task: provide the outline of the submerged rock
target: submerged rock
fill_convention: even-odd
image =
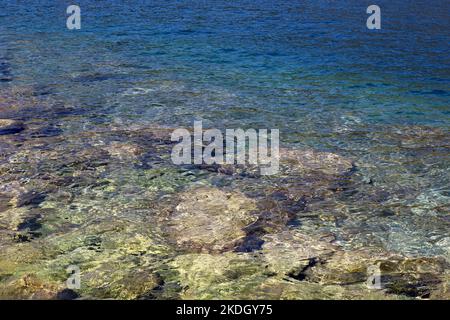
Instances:
[[[284,276],[288,275],[297,278],[303,278],[301,271],[306,269],[320,259],[324,259],[332,255],[338,248],[325,238],[315,238],[303,234],[293,228],[292,230],[286,230],[276,234],[268,234],[263,237],[264,243],[262,247],[262,252],[264,259],[268,264],[268,268],[274,272]]]
[[[220,255],[208,254],[189,254],[177,256],[169,265],[170,272],[166,277],[166,285],[177,281],[180,287],[179,298],[184,299],[224,299],[228,300],[239,299],[398,299],[403,297],[381,291],[370,290],[363,284],[347,285],[349,286],[329,285],[325,286],[318,283],[297,280],[274,272],[269,268],[264,260],[264,254],[227,252]]]
[[[113,142],[107,146],[103,148],[105,150],[113,157],[126,160],[127,159],[132,159],[144,153],[144,150],[139,145],[131,143],[129,143]]]
[[[45,298],[54,298],[58,299],[80,297],[84,298],[123,299],[152,298],[153,290],[159,291],[163,281],[157,271],[171,253],[171,249],[163,238],[152,230],[152,224],[138,223],[127,220],[113,219],[108,218],[104,220],[99,220],[57,234],[53,234],[28,242],[17,244],[4,241],[5,245],[0,252],[0,298],[16,297],[24,299],[42,296],[41,284],[44,289],[51,291]],[[77,265],[81,271],[81,288],[71,292],[63,292],[68,275],[66,270],[69,265]],[[29,285],[24,285],[22,279],[26,279],[29,275],[33,275],[33,279],[38,279]]]
[[[410,258],[391,254],[380,249],[376,250],[367,248],[349,251],[337,250],[327,257],[320,256],[316,258],[306,267],[302,267],[296,278],[303,281],[314,282],[323,285],[339,285],[366,284],[371,274],[369,268],[374,268],[380,272],[380,288],[388,294],[404,295],[409,297],[432,298],[440,297],[448,295],[446,284],[447,280],[444,271],[449,267],[444,259],[436,258]]]
[[[98,299],[112,298],[115,299],[125,299],[127,300],[140,298],[142,296],[151,294],[152,290],[156,289],[164,283],[157,273],[152,273],[151,270],[144,270],[136,266],[133,268],[120,262],[112,261],[99,266],[99,267],[83,273],[82,280],[85,287],[82,291],[84,295]]]
[[[59,292],[64,289],[63,284],[61,283],[57,283],[48,279],[44,279],[33,273],[29,273],[19,277],[13,277],[8,281],[0,283],[0,297],[3,299],[32,299],[41,300],[56,299]]]
[[[255,232],[262,234],[279,232],[287,225],[298,225],[305,216],[317,215],[314,209],[314,205],[322,205],[327,201],[331,201],[337,197],[341,191],[345,190],[351,183],[351,176],[353,165],[351,161],[335,154],[308,150],[293,150],[281,149],[280,154],[280,175],[266,178],[260,188],[265,189],[256,196],[258,198],[259,218],[258,223],[254,226]],[[256,227],[260,228],[257,232]]]
[[[180,255],[170,263],[170,268],[176,272],[174,279],[167,278],[170,280],[179,282],[181,289],[180,298],[185,299],[246,299],[250,298],[256,294],[255,288],[260,284],[265,281],[270,274],[266,272],[258,260],[252,254],[242,253],[227,252],[219,255],[209,254],[192,254]]]
[[[369,296],[374,289],[369,290],[367,284],[373,274],[371,270],[379,270],[380,280],[380,288],[376,291],[390,297],[397,296],[441,299],[449,296],[448,287],[449,275],[447,271],[449,266],[444,258],[434,257],[407,257],[390,253],[381,248],[361,248],[348,251],[332,243],[328,237],[313,237],[304,235],[299,230],[294,229],[275,234],[263,236],[262,257],[267,264],[267,268],[279,277],[287,278],[296,281],[319,284],[325,291],[327,287],[351,287],[356,291],[350,294],[356,294],[361,297]]]
[[[392,294],[387,295],[384,291],[376,290],[370,290],[363,284],[357,284],[344,286],[336,285],[329,285],[325,286],[317,283],[287,279],[282,279],[275,277],[273,277],[268,279],[255,289],[257,299],[292,300],[373,300],[403,300],[407,298],[405,297]]]
[[[257,218],[253,212],[256,208],[255,201],[238,192],[227,192],[211,187],[202,187],[189,189],[180,195],[178,204],[173,211],[168,220],[167,232],[170,238],[180,247],[189,251],[200,252],[219,252],[233,249],[246,235],[244,228],[254,222]]]
[[[330,152],[323,152],[307,149],[294,149],[280,148],[280,164],[285,167],[283,171],[286,173],[294,174],[316,172],[327,175],[341,175],[347,173],[353,168],[353,164],[351,160]]]
[[[374,252],[368,252],[364,250],[345,251],[341,250],[334,251],[329,257],[317,257],[314,262],[307,268],[302,270],[302,280],[319,283],[327,285],[346,285],[358,283],[364,283],[368,277],[368,268],[371,266],[376,265],[374,257],[376,256],[380,259],[382,258],[387,259],[388,255],[382,251],[377,254]]]
[[[353,161],[335,153],[318,151],[311,149],[302,149],[280,148],[278,158],[280,167],[279,174],[276,174],[275,177],[279,176],[311,174],[312,173],[323,175],[332,175],[336,176],[345,174],[352,170],[354,166]],[[202,164],[199,168],[228,175],[238,175],[248,177],[260,177],[260,167],[257,165],[244,164],[246,165],[235,165],[225,164],[219,165],[215,164],[211,165]]]
[[[24,130],[24,126],[22,122],[14,120],[8,119],[0,119],[0,135],[13,134],[20,132]]]
[[[450,299],[450,293],[448,289],[448,284],[450,280],[449,265],[443,258],[435,257],[420,257],[416,258],[408,258],[392,259],[378,262],[381,273],[381,283],[388,293],[398,294],[413,297],[440,299]]]

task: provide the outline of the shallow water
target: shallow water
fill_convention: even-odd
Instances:
[[[289,2],[239,1],[229,4],[224,1],[137,1],[132,4],[116,1],[78,1],[82,11],[82,30],[69,32],[65,27],[65,6],[41,0],[38,6],[7,1],[0,14],[0,118],[22,120],[26,128],[18,133],[0,135],[0,297],[52,298],[63,292],[66,266],[76,264],[82,269],[82,288],[75,293],[82,298],[392,298],[417,297],[447,298],[449,247],[449,155],[450,73],[448,1],[437,1],[431,6],[422,0],[410,5],[381,1],[383,29],[373,32],[365,28],[365,5],[346,2],[330,5],[328,1]],[[325,161],[320,170],[302,169],[287,163],[279,176],[264,178],[244,171],[228,172],[204,167],[174,166],[170,160],[170,133],[173,128],[192,125],[194,120],[203,120],[204,127],[229,128],[280,128],[282,148],[337,154],[347,166],[340,171]],[[383,267],[387,289],[376,292],[365,287],[366,267],[379,262],[396,261],[393,268]],[[231,211],[233,222],[211,212]],[[176,210],[186,208],[185,216]],[[218,200],[213,206],[208,197]]]

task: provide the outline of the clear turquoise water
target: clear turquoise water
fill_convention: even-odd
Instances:
[[[51,88],[51,93],[81,104],[101,105],[113,113],[165,122],[191,123],[195,116],[207,118],[212,123],[261,125],[281,127],[287,137],[298,133],[314,131],[328,134],[332,126],[350,126],[345,116],[359,119],[363,126],[383,124],[447,126],[449,90],[449,3],[439,0],[431,6],[424,0],[407,5],[400,2],[379,2],[383,11],[382,30],[370,31],[365,27],[366,4],[347,1],[331,5],[327,1],[281,2],[276,4],[270,1],[239,1],[229,5],[224,1],[176,1],[133,1],[126,4],[121,1],[82,1],[82,30],[69,32],[65,27],[65,4],[42,0],[34,4],[18,4],[6,0],[1,15],[2,56],[11,66],[15,84],[28,84]],[[174,87],[128,101],[120,96],[124,91],[164,80],[174,81]],[[159,108],[152,107],[152,102],[164,105]],[[167,112],[175,116],[168,119]]]
[[[0,60],[2,64],[0,90],[22,87],[32,88],[35,96],[71,106],[70,112],[61,114],[48,108],[45,113],[11,114],[23,120],[43,119],[55,125],[68,137],[110,123],[126,127],[132,125],[191,126],[195,119],[203,119],[205,127],[231,128],[242,127],[281,129],[282,144],[292,147],[307,147],[339,154],[354,160],[358,169],[352,185],[339,198],[324,202],[319,211],[338,216],[335,220],[304,220],[298,227],[305,232],[314,233],[318,230],[333,232],[341,245],[351,247],[374,245],[405,254],[432,256],[449,254],[449,202],[450,41],[450,1],[415,1],[407,4],[401,1],[377,1],[382,11],[382,30],[367,30],[365,10],[370,3],[355,1],[236,1],[87,1],[81,0],[82,30],[70,31],[65,28],[66,3],[50,1],[23,3],[4,1],[0,15]],[[345,215],[335,213],[336,203],[346,208]]]

